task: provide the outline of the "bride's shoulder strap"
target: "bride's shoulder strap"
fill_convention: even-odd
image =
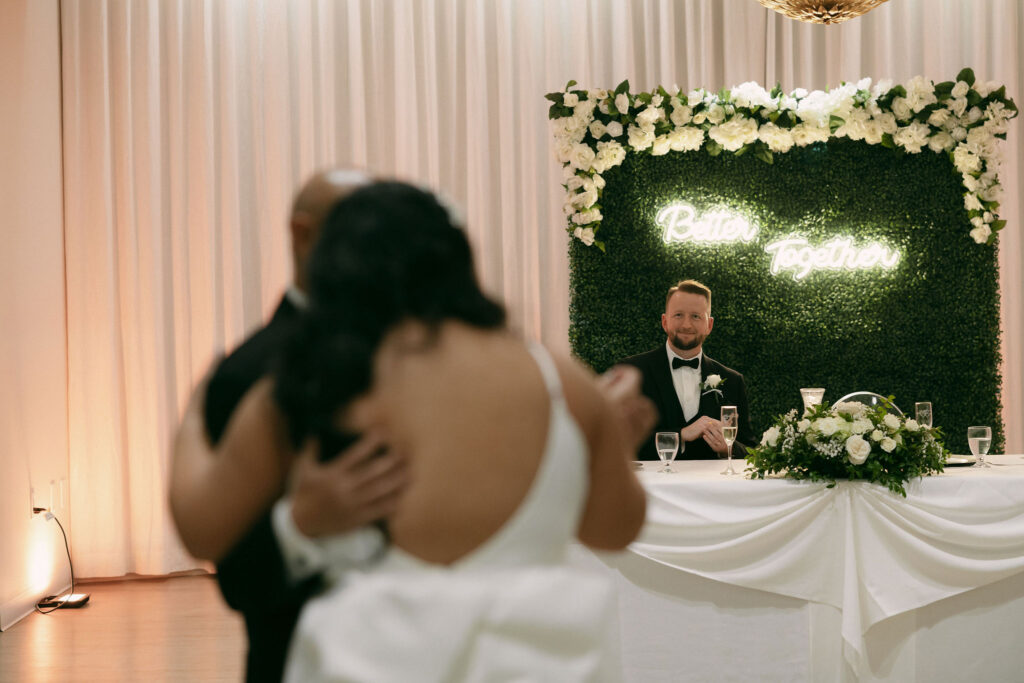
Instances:
[[[549,351],[542,345],[535,342],[528,343],[528,349],[538,366],[540,370],[548,392],[552,400],[562,400],[563,396],[562,383],[556,366]]]

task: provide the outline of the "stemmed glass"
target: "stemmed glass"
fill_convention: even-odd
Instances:
[[[804,407],[804,413],[805,415],[811,411],[813,407],[822,403],[825,392],[825,388],[801,388],[800,391]]]
[[[915,405],[915,419],[921,427],[927,428],[931,428],[933,424],[932,413],[932,406],[930,402],[917,402]]]
[[[733,444],[737,436],[738,428],[738,414],[736,406],[723,406],[721,409],[721,420],[723,437],[727,445],[727,468],[720,474],[727,475],[734,475],[739,474],[732,468],[732,457],[731,453]]]
[[[976,460],[975,467],[992,467],[989,463],[985,462],[984,457],[988,452],[991,444],[991,428],[987,426],[972,426],[968,428],[968,442],[970,449]]]
[[[675,471],[671,466],[679,447],[679,432],[656,432],[656,447],[659,457],[664,464],[663,468],[657,471],[664,473],[674,473]]]

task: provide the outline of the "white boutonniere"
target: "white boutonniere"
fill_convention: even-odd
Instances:
[[[710,374],[701,382],[700,387],[701,394],[702,396],[709,393],[716,393],[721,400],[722,396],[721,386],[723,386],[725,381],[719,374]]]

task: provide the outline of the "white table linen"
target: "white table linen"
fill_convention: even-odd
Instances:
[[[824,484],[777,479],[755,480],[721,477],[721,461],[685,461],[675,463],[676,474],[655,473],[653,462],[639,475],[649,495],[647,524],[631,552],[675,569],[721,582],[830,606],[839,611],[845,659],[857,676],[867,673],[866,633],[882,621],[1011,576],[1024,571],[1024,456],[991,456],[994,468],[949,468],[943,474],[909,482],[905,499],[876,484],[842,481],[830,489]]]

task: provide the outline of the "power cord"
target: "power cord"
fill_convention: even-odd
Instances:
[[[57,603],[52,607],[46,610],[40,609],[39,604],[35,606],[36,611],[42,614],[48,614],[66,605],[74,593],[75,583],[73,567],[66,532],[59,520],[52,512],[45,508],[38,507],[34,507],[33,512],[37,514],[44,513],[47,520],[53,519],[57,523],[61,530],[68,559],[71,576],[71,588],[63,600]],[[55,600],[56,596],[52,596],[40,602],[47,602],[51,600]]]

